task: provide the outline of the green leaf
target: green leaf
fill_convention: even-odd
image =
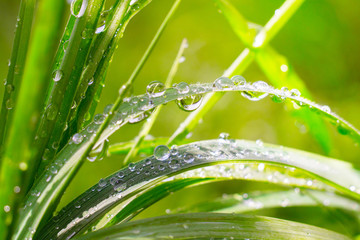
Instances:
[[[112,217],[122,210],[124,206],[118,204],[123,203],[150,187],[160,183],[173,175],[177,179],[188,179],[192,177],[198,177],[224,179],[241,179],[262,181],[307,188],[331,191],[335,190],[341,195],[360,200],[360,174],[350,164],[336,160],[292,149],[265,144],[261,145],[250,141],[220,140],[203,141],[181,146],[177,149],[178,153],[165,161],[159,161],[152,156],[112,175],[102,180],[79,197],[62,210],[39,234],[39,239],[48,239],[56,236],[60,239],[64,239],[71,235],[84,231],[97,221],[96,229],[103,227],[110,221]],[[33,206],[42,201],[42,196],[30,198]],[[261,170],[257,164],[263,164]],[[281,168],[283,175],[278,175]],[[202,167],[204,170],[195,170]]]
[[[115,226],[87,234],[76,239],[82,240],[89,239],[207,239],[211,238],[222,239],[226,238],[239,239],[266,239],[270,240],[277,239],[322,239],[326,240],[333,239],[351,239],[341,234],[328,230],[313,226],[290,221],[267,217],[247,215],[224,214],[214,213],[193,213],[191,214],[183,214],[164,216],[141,220]]]
[[[38,162],[32,161],[31,156],[33,152],[32,146],[37,126],[45,97],[44,93],[48,85],[48,80],[51,75],[51,63],[54,57],[58,40],[58,29],[61,25],[65,7],[65,1],[58,1],[46,0],[40,2],[38,6],[37,20],[34,26],[33,36],[29,45],[29,50],[25,64],[23,65],[21,58],[25,58],[27,50],[27,43],[22,46],[14,46],[14,48],[19,48],[20,51],[15,64],[19,64],[20,71],[19,76],[13,77],[23,77],[22,82],[16,85],[18,96],[12,120],[9,125],[9,131],[4,150],[3,161],[1,169],[0,198],[0,206],[7,206],[12,210],[9,212],[1,211],[0,216],[0,233],[6,234],[8,226],[12,219],[16,219],[16,214],[20,203],[33,183],[33,178],[36,171]],[[23,24],[21,32],[23,38],[19,43],[25,40],[29,40],[27,31],[30,31],[32,19],[26,19],[30,16],[26,16],[20,21],[30,21]],[[34,1],[27,1],[27,7],[33,7]],[[14,192],[15,187],[21,189]],[[47,27],[50,22],[52,27]],[[28,13],[32,18],[32,12]]]
[[[221,198],[199,203],[195,205],[182,208],[171,211],[173,213],[202,212],[240,213],[250,212],[268,208],[287,207],[298,207],[317,206],[320,204],[327,208],[337,208],[355,213],[353,215],[359,215],[358,209],[359,207],[359,203],[348,198],[343,197],[333,193],[307,189],[308,190],[303,190],[296,188],[295,190],[263,192],[257,192],[242,194],[236,194],[226,195]]]

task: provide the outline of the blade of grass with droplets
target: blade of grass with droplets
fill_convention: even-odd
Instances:
[[[95,48],[92,44],[100,15],[106,0],[90,0],[89,2],[83,1],[82,4],[88,4],[85,11],[84,15],[80,17],[80,22],[83,17],[83,25],[79,24],[77,31],[73,31],[73,34],[79,34],[80,39],[74,62],[67,79],[60,79],[58,82],[62,81],[67,82],[66,91],[62,94],[63,96],[60,102],[56,102],[54,106],[50,104],[46,107],[55,106],[57,111],[62,114],[55,115],[55,119],[49,119],[49,110],[45,111],[47,115],[47,120],[55,121],[50,137],[45,149],[47,158],[51,160],[57,151],[65,129],[68,124],[68,119],[72,108],[78,104],[74,102],[75,95],[78,90],[80,84],[84,81],[88,81],[88,78],[83,78],[84,73],[89,67],[86,63],[87,59],[91,58],[91,60],[97,63],[98,59],[95,55],[91,55],[91,49]],[[104,52],[108,46],[102,42],[96,45],[95,44],[96,51]],[[103,38],[105,39],[111,39],[116,30],[109,27],[113,32],[110,31],[109,36]],[[60,71],[65,71],[64,68],[61,67]],[[60,94],[53,91],[52,94]],[[115,23],[117,28],[119,23]]]
[[[136,138],[135,143],[130,150],[126,156],[123,163],[125,165],[138,153],[139,149],[140,146],[144,139],[149,133],[162,108],[162,106],[158,106],[155,110],[147,120],[141,129],[139,133]],[[180,59],[183,57],[183,53],[185,49],[188,45],[187,39],[183,39],[179,50],[171,68],[165,83],[165,87],[167,88],[171,87],[172,81],[178,69],[180,63]],[[184,87],[188,87],[187,83]]]
[[[69,84],[71,81],[73,85],[76,81],[75,77],[81,73],[82,64],[88,50],[90,40],[82,36],[87,34],[86,28],[91,29],[96,22],[97,17],[102,7],[104,0],[90,0],[81,2],[81,8],[77,11],[75,4],[80,2],[73,1],[71,8],[72,15],[76,18],[75,22],[72,28],[71,34],[62,58],[61,63],[57,63],[54,65],[60,67],[54,71],[54,83],[52,87],[51,92],[45,105],[46,108],[41,117],[34,146],[36,151],[31,157],[34,159],[41,159],[41,163],[38,172],[39,175],[49,162],[58,146],[59,145],[53,142],[49,148],[49,141],[51,137],[59,116],[65,114],[70,109],[63,109],[62,104],[64,100],[69,101],[69,95],[73,88],[70,89]],[[81,51],[77,51],[82,47],[84,48]]]
[[[8,73],[6,79],[5,89],[2,102],[0,116],[0,150],[3,151],[4,140],[5,140],[9,126],[8,127],[10,121],[8,121],[11,115],[10,111],[15,107],[16,101],[21,84],[21,80],[24,69],[25,62],[28,49],[28,46],[33,20],[34,11],[36,0],[22,0],[20,4],[20,8],[16,24],[15,36],[10,60],[9,61],[9,66]]]
[[[189,214],[182,214],[163,216],[135,221],[90,233],[75,239],[81,240],[92,239],[123,239],[127,238],[146,239],[209,239],[209,237],[219,239],[227,238],[242,239],[259,239],[270,240],[277,239],[281,240],[294,239],[304,239],[308,240],[312,239],[323,240],[333,239],[340,240],[350,240],[350,238],[344,235],[325,229],[305,224],[274,218],[249,215],[243,215],[212,213],[193,213]]]
[[[20,66],[23,72],[23,77],[21,85],[17,85],[18,89],[18,97],[7,139],[5,146],[1,171],[0,198],[0,206],[8,206],[11,211],[1,211],[0,218],[0,232],[6,236],[7,230],[12,229],[9,219],[13,219],[12,223],[16,221],[19,204],[23,199],[29,188],[33,184],[32,179],[36,170],[35,163],[28,158],[32,152],[31,148],[45,97],[44,93],[48,84],[48,79],[51,74],[51,66],[55,53],[58,40],[58,29],[61,25],[65,7],[65,2],[61,1],[44,0],[39,3],[37,13],[37,18],[34,27],[34,32],[29,47],[27,58],[24,66]],[[26,54],[26,46],[13,46],[18,48]],[[29,25],[22,28],[31,28],[31,20]],[[24,33],[24,38],[28,37],[27,33]],[[25,17],[21,21],[29,20]],[[17,59],[16,65],[19,60],[21,65],[21,60]],[[51,22],[51,27],[48,26]],[[32,4],[30,0],[29,4]]]
[[[281,87],[285,86],[299,90],[301,94],[310,99],[311,95],[304,83],[295,72],[285,57],[284,57],[279,54],[269,46],[263,46],[255,51],[251,47],[246,50],[254,53],[255,59],[272,84],[276,87]],[[246,46],[249,46],[249,40],[247,36],[253,34],[250,30],[245,28],[246,20],[230,3],[225,0],[216,0],[219,8],[223,13],[232,29]],[[295,112],[296,117],[305,122],[311,133],[319,143],[324,151],[328,153],[331,147],[330,137],[326,127],[321,119],[306,110]],[[287,13],[288,9],[293,12],[300,6],[303,1],[288,1],[283,7],[276,11],[274,15],[264,28],[260,28],[259,35],[255,40],[256,41],[260,38],[264,38],[264,34],[267,35],[266,31],[270,31],[270,35],[274,35],[291,15]],[[283,24],[278,25],[279,18],[283,18],[280,22]],[[274,27],[276,31],[274,33],[273,28]],[[274,24],[279,26],[274,26]]]
[[[48,239],[55,236],[59,239],[64,239],[74,233],[84,231],[92,224],[102,217],[103,225],[112,219],[107,216],[113,216],[117,213],[112,212],[105,217],[106,213],[120,203],[148,188],[170,177],[182,174],[179,178],[200,177],[213,177],[226,179],[237,178],[251,180],[258,180],[315,189],[330,190],[334,189],[344,196],[360,200],[360,173],[348,163],[292,149],[265,144],[261,145],[250,141],[222,140],[209,140],[181,146],[177,149],[177,154],[161,161],[161,156],[152,156],[117,172],[105,179],[100,180],[98,184],[92,187],[81,196],[62,210],[39,234],[39,239]],[[269,171],[271,172],[272,166],[278,167],[273,171],[277,173],[279,168],[288,169],[284,176],[273,175],[270,181],[269,172],[264,171],[270,163]],[[241,167],[245,164],[259,164],[260,162],[266,165],[263,170],[255,172],[250,169]],[[33,196],[29,200],[33,205],[43,201],[42,196]],[[196,172],[197,168],[207,167],[211,168],[204,171]],[[81,202],[81,208],[77,207]],[[224,168],[228,164],[233,164]]]
[[[354,215],[360,217],[358,210],[360,209],[359,203],[350,199],[332,193],[313,190],[309,190],[303,191],[298,188],[294,190],[267,192],[259,192],[240,194],[226,195],[219,199],[211,200],[169,211],[169,213],[211,212],[234,213],[241,213],[255,211],[267,208],[287,207],[304,206],[302,207],[315,206],[322,204],[327,208],[336,208],[346,210],[354,213]],[[148,189],[137,195],[134,199],[124,206],[118,214],[107,223],[105,227],[107,227],[124,222],[128,221],[158,201],[175,192],[185,188],[207,183],[224,180],[216,177],[212,178],[208,177],[207,178],[201,177],[199,178],[193,177],[182,178],[184,179],[175,179],[171,181],[167,181],[159,184],[152,188]],[[305,192],[309,192],[312,196],[305,194]],[[258,168],[265,165],[259,164]],[[96,224],[93,229],[97,229]],[[314,200],[315,197],[318,201]]]
[[[42,196],[29,196],[28,204],[32,205],[32,209],[24,209],[22,218],[23,220],[19,225],[19,234],[30,234],[25,230],[32,226],[35,230],[39,223],[41,216],[45,214],[49,205],[54,204],[54,201],[59,198],[81,165],[82,161],[86,157],[93,147],[97,146],[109,136],[135,116],[141,114],[162,104],[195,95],[201,95],[212,92],[222,92],[231,91],[250,92],[254,95],[259,93],[263,96],[269,94],[274,98],[280,98],[286,101],[293,101],[300,106],[311,108],[314,112],[319,114],[336,124],[341,124],[342,129],[348,132],[348,135],[358,141],[360,140],[360,135],[358,130],[335,114],[308,100],[300,96],[294,96],[288,93],[268,86],[256,87],[248,83],[241,85],[231,86],[232,81],[228,78],[227,87],[214,88],[212,84],[201,84],[189,85],[189,91],[180,93],[174,88],[167,89],[159,96],[150,96],[147,94],[137,97],[136,103],[130,99],[120,104],[119,101],[115,103],[107,118],[102,123],[97,121],[91,124],[74,138],[64,148],[57,156],[55,160],[44,173],[40,178],[38,184],[33,187],[33,191],[42,193]],[[346,191],[355,197],[357,196],[356,190],[360,188],[355,183],[355,186],[346,185]],[[126,87],[120,92],[124,94]],[[102,136],[95,134],[101,132]],[[329,180],[337,174],[333,176],[329,176]],[[350,176],[350,174],[346,174],[343,176]],[[227,79],[222,79],[223,83]],[[122,99],[125,96],[121,95]]]
[[[360,215],[358,210],[360,207],[359,202],[337,195],[334,193],[320,191],[308,189],[304,191],[298,188],[294,190],[265,192],[257,192],[242,194],[236,194],[226,195],[221,198],[215,199],[211,201],[202,202],[194,205],[174,210],[170,213],[207,212],[236,213],[243,213],[255,211],[268,208],[289,207],[297,207],[301,206],[306,207],[319,205],[319,202],[327,208],[336,208],[349,211],[354,213],[354,215]],[[307,193],[312,194],[311,198]],[[314,200],[315,197],[318,201]]]
[[[94,75],[94,81],[88,88],[85,94],[85,98],[81,102],[75,117],[74,124],[76,124],[78,130],[90,123],[95,113],[96,108],[104,85],[107,69],[111,61],[112,55],[116,48],[117,43],[121,37],[127,25],[132,18],[146,6],[152,1],[150,0],[139,0],[136,4],[131,5],[129,10],[124,17],[123,27],[120,34],[116,36],[111,45],[104,55],[105,57],[101,60],[97,69]]]
[[[195,112],[189,115],[183,123],[178,128],[170,138],[168,144],[175,144],[182,139],[189,133],[190,133],[206,113],[221,99],[222,95],[217,93],[206,96],[204,100],[204,104]],[[268,42],[282,27],[290,18],[301,4],[304,0],[287,0],[278,11],[278,16],[271,18],[268,22],[266,30],[272,33],[270,35],[262,34],[265,37],[264,42]],[[245,43],[249,40],[248,38],[252,35],[252,31],[245,32],[247,29],[247,22],[243,22],[244,18],[240,14],[236,14],[236,10],[227,0],[214,0],[224,14],[228,17],[232,24],[237,24],[236,33],[243,37]],[[250,64],[254,59],[255,55],[253,52],[246,48],[235,60],[228,69],[224,72],[223,76],[229,77],[235,74],[241,74]],[[276,29],[272,29],[273,26]],[[238,21],[241,23],[236,23]]]

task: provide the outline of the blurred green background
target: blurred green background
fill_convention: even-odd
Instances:
[[[312,93],[315,101],[321,104],[325,104],[356,127],[360,129],[360,30],[360,0],[307,0],[304,4],[270,43],[279,53],[286,56]],[[221,75],[243,49],[243,45],[232,31],[224,17],[217,10],[211,0],[183,0],[152,55],[137,79],[134,94],[144,93],[147,84],[154,80],[164,81],[183,37],[188,39],[189,47],[185,52],[186,61],[181,64],[174,82],[212,82]],[[201,140],[215,138],[222,132],[228,132],[232,138],[255,140],[260,138],[265,142],[287,146],[321,154],[324,154],[318,144],[308,133],[302,123],[291,117],[282,104],[275,104],[269,98],[258,102],[250,102],[236,93],[230,93],[225,95],[207,115],[193,133],[191,140]],[[120,86],[128,78],[166,14],[173,1],[167,0],[153,0],[153,2],[137,15],[130,23],[120,43],[110,68],[98,111],[101,112],[104,107],[115,100]],[[180,206],[183,202],[203,200],[226,193],[272,188],[272,185],[243,182],[227,182],[197,187],[193,190],[183,190],[156,204],[151,210],[144,212],[143,217],[154,213],[160,215],[165,213],[166,208]],[[117,170],[123,156],[116,156],[92,163],[87,162],[65,194],[61,206],[102,178]],[[11,48],[19,0],[0,0],[0,77],[5,79]],[[282,3],[283,0],[230,0],[249,21],[264,25]],[[175,104],[171,103],[164,107],[151,133],[154,136],[170,136],[189,113],[180,110]],[[359,163],[360,148],[345,136],[339,135],[332,126],[328,125],[331,134],[332,148],[329,156]],[[303,211],[292,208],[291,213],[282,211],[267,211],[262,214],[275,215],[316,224],[320,219],[329,217],[328,212],[324,211],[315,219],[309,219]],[[136,136],[141,124],[125,126],[110,139],[110,143],[129,140]],[[268,80],[254,62],[243,74],[248,81]],[[331,226],[341,231],[341,226],[336,222],[329,221],[327,227]],[[314,209],[308,209],[308,213],[314,213]],[[0,97],[4,89],[0,88]]]

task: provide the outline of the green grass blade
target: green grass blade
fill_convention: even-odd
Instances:
[[[92,0],[88,1],[83,1],[82,4],[86,4],[86,9],[82,16],[77,17],[73,26],[70,38],[67,44],[67,46],[60,63],[55,64],[60,67],[54,71],[58,73],[58,75],[55,82],[52,87],[51,92],[45,105],[46,110],[42,114],[37,134],[39,136],[34,143],[36,151],[32,157],[35,159],[42,159],[43,162],[39,169],[39,174],[53,156],[53,155],[59,144],[53,142],[49,147],[49,141],[58,119],[59,113],[60,112],[64,114],[70,109],[65,109],[63,113],[62,105],[65,98],[71,98],[70,93],[73,89],[68,87],[71,81],[73,85],[77,81],[76,74],[80,75],[82,68],[82,63],[81,58],[86,57],[87,51],[86,45],[88,45],[89,39],[83,37],[84,30],[94,21],[93,17],[89,14],[96,14],[97,8],[100,11],[101,6],[97,5],[104,0]],[[85,47],[82,51],[78,52],[80,46]],[[77,62],[76,63],[77,59],[81,61]]]
[[[182,139],[189,133],[192,131],[199,121],[218,101],[222,96],[216,93],[208,96],[204,101],[203,107],[202,107],[197,111],[189,115],[185,121],[178,128],[171,137],[168,144],[175,144]],[[263,42],[268,42],[281,28],[295,12],[304,0],[287,0],[278,11],[278,16],[275,16],[268,21],[266,31],[262,29]],[[247,23],[244,19],[227,0],[214,0],[217,4],[235,31],[245,43],[247,45],[249,38],[253,33],[253,31],[245,32],[247,28]],[[250,49],[246,48],[244,50],[224,73],[223,76],[228,77],[237,74],[242,74],[243,72],[250,64],[254,60],[255,54]],[[271,34],[266,34],[268,32]]]
[[[166,145],[168,138],[160,138],[150,139],[148,140],[145,138],[140,145],[138,151],[138,153],[144,153],[148,155],[152,154],[155,147],[159,145]],[[132,141],[117,143],[113,144],[109,146],[107,155],[109,156],[114,155],[124,155],[128,154],[128,153],[134,144],[135,144],[136,140],[132,140]]]
[[[179,176],[180,179],[189,178],[189,176],[198,177],[225,179],[235,178],[253,180],[258,180],[280,184],[324,190],[336,189],[341,195],[360,200],[360,174],[350,164],[336,160],[288,148],[284,148],[266,144],[262,145],[249,141],[225,140],[220,139],[198,142],[178,147],[178,154],[172,156],[166,161],[159,161],[152,156],[126,168],[102,180],[61,211],[40,234],[40,239],[47,239],[56,235],[61,239],[66,238],[70,234],[85,230],[102,216],[105,217],[97,224],[104,225],[112,219],[104,216],[109,210],[126,200],[172,176]],[[265,165],[262,171],[257,166],[253,166],[258,172],[252,171],[248,175],[249,169],[238,166],[245,164],[261,164]],[[274,177],[270,180],[269,173],[279,172],[282,167],[285,171],[283,178]],[[34,198],[29,201],[37,205],[42,196]],[[209,166],[207,170],[201,171],[191,170],[201,168]],[[106,216],[114,216],[117,212],[112,212]]]
[[[132,157],[133,158],[138,152],[139,148],[141,144],[145,138],[149,133],[162,108],[162,106],[158,106],[160,107],[156,108],[149,118],[145,123],[136,138],[135,143],[130,150],[126,156],[124,160],[124,165],[128,163]],[[167,78],[165,83],[165,87],[167,88],[171,87],[172,81],[178,69],[180,62],[180,60],[182,56],[184,51],[187,47],[188,43],[186,39],[184,39],[181,44],[180,48],[174,61]]]
[[[73,124],[78,126],[76,129],[80,129],[90,123],[95,113],[96,108],[104,85],[106,73],[111,59],[116,48],[118,42],[126,28],[127,25],[132,18],[146,6],[152,1],[150,0],[139,0],[135,6],[134,5],[130,6],[130,10],[126,14],[122,23],[122,26],[124,26],[121,31],[112,42],[111,45],[104,55],[105,57],[101,60],[94,76],[94,83],[89,86],[86,92],[85,97],[81,102],[81,103],[76,114],[75,120]]]
[[[0,117],[0,151],[3,151],[3,144],[7,134],[6,131],[8,131],[11,123],[10,119],[12,115],[13,109],[15,107],[16,101],[20,87],[25,64],[32,25],[35,6],[36,0],[22,0],[20,4],[20,8],[16,25],[15,36],[11,55],[9,68],[8,73],[6,78],[6,82],[4,94],[1,108]]]
[[[70,73],[67,82],[66,90],[63,94],[61,104],[54,105],[60,113],[56,117],[56,121],[46,148],[48,153],[45,155],[50,159],[55,155],[66,127],[68,124],[68,119],[72,108],[79,103],[74,102],[75,95],[78,90],[78,86],[84,81],[88,82],[92,76],[84,74],[88,68],[86,64],[87,59],[92,57],[90,51],[91,47],[95,48],[92,44],[94,37],[99,17],[104,4],[106,0],[91,0],[88,4],[87,9],[83,17],[84,18],[82,24],[78,24],[79,28],[72,33],[76,34],[80,34],[79,49],[76,55],[73,66],[69,71]],[[95,46],[97,51],[104,51],[108,46],[103,46],[101,43]],[[92,61],[97,61],[97,59],[93,57]],[[57,92],[53,92],[53,94],[60,94]],[[61,79],[60,82],[66,79]],[[111,34],[109,37],[112,38]]]
[[[302,4],[305,0],[286,0],[282,6],[280,8],[276,10],[274,15],[273,16],[266,24],[263,29],[259,32],[255,38],[252,46],[256,48],[261,48],[265,46],[278,32],[288,21],[292,16],[298,9]]]
[[[51,64],[55,55],[56,45],[58,41],[58,33],[57,29],[60,27],[64,11],[65,2],[61,1],[56,1],[44,0],[39,3],[37,18],[32,39],[29,47],[29,51],[24,70],[22,83],[19,90],[19,94],[6,145],[3,164],[1,169],[0,206],[8,205],[11,210],[11,212],[1,211],[0,232],[6,234],[4,227],[9,224],[9,218],[15,222],[19,203],[24,197],[32,183],[32,178],[36,170],[36,165],[29,157],[32,153],[32,145],[43,104],[45,97],[44,93],[48,85],[48,80],[51,73]],[[52,28],[48,27],[48,23],[52,23]],[[23,49],[26,55],[26,50],[21,47],[20,51]],[[14,192],[15,187],[20,190]]]
[[[211,238],[222,239],[226,238],[239,239],[259,239],[270,240],[277,239],[282,240],[289,239],[308,239],[325,240],[334,239],[338,240],[342,239],[350,240],[347,236],[328,230],[313,226],[295,222],[273,218],[257,216],[213,213],[194,213],[190,214],[183,214],[164,216],[140,220],[119,225],[93,232],[75,239],[102,239],[106,238],[113,239],[199,239],[207,239]]]
[[[358,202],[352,200],[332,193],[308,189],[305,191],[298,189],[293,190],[281,191],[247,193],[246,195],[238,194],[227,195],[221,198],[210,201],[199,203],[195,205],[171,211],[171,213],[203,212],[239,213],[243,213],[257,211],[262,209],[271,208],[298,207],[301,206],[306,207],[319,205],[319,202],[327,208],[336,208],[352,212],[356,215],[359,215],[358,208],[360,207]],[[311,195],[310,197],[307,193]]]

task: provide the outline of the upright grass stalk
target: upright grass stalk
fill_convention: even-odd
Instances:
[[[121,32],[117,34],[110,44],[109,48],[105,51],[104,55],[99,64],[94,75],[94,81],[87,89],[85,94],[85,98],[81,100],[81,102],[75,113],[77,117],[71,117],[73,123],[70,125],[76,125],[77,127],[72,128],[78,130],[90,123],[95,113],[96,108],[99,101],[103,86],[105,85],[105,78],[107,71],[109,65],[117,45],[125,30],[127,25],[132,18],[146,6],[152,1],[150,0],[140,0],[135,4],[131,5],[129,10],[126,14],[121,24],[123,26],[120,30]],[[74,130],[72,133],[78,132]]]
[[[123,165],[126,165],[130,160],[131,162],[131,158],[135,157],[139,150],[139,148],[144,139],[149,133],[163,106],[159,106],[151,115],[144,124],[136,138],[135,142],[126,156],[123,162]],[[172,83],[173,78],[174,78],[179,66],[181,57],[182,57],[184,50],[188,47],[188,43],[186,39],[183,39],[176,57],[173,63],[166,80],[165,85],[166,88],[170,88]]]
[[[82,2],[82,4],[87,4],[85,12],[79,14],[83,15],[77,15],[70,37],[59,68],[54,71],[54,84],[51,90],[48,100],[45,104],[46,109],[42,114],[40,124],[37,132],[37,136],[35,144],[35,149],[36,151],[32,157],[34,159],[42,159],[46,163],[41,166],[45,166],[53,156],[59,144],[59,139],[50,143],[50,139],[55,133],[62,132],[64,129],[63,125],[67,122],[62,121],[70,109],[65,109],[64,106],[71,102],[72,104],[73,95],[76,90],[77,85],[91,42],[91,31],[96,27],[98,16],[100,13],[104,0],[87,0]],[[58,51],[62,51],[62,49],[58,49]],[[42,168],[38,170],[41,172]]]
[[[65,1],[60,1],[44,0],[39,3],[38,13],[33,37],[31,41],[29,53],[24,70],[23,77],[13,118],[9,127],[9,134],[6,145],[1,172],[0,196],[0,206],[4,206],[9,210],[1,211],[0,216],[0,238],[10,235],[12,227],[10,225],[15,222],[20,202],[33,182],[32,178],[36,167],[30,158],[32,151],[32,145],[43,104],[45,90],[48,84],[49,75],[51,75],[51,67],[58,40],[58,29],[60,28],[65,7]],[[19,50],[26,54],[26,50],[21,46]],[[53,24],[52,28],[47,27],[49,22]]]
[[[253,45],[256,41],[257,36],[261,33],[262,38],[261,43],[256,43],[257,48],[263,47],[266,43],[270,41],[301,5],[304,0],[287,0],[277,11],[275,15],[270,19],[266,25],[267,27],[260,31],[255,38]],[[169,139],[168,144],[174,144],[182,139],[189,133],[190,133],[207,112],[221,99],[222,95],[221,93],[212,93],[207,96],[204,100],[200,108],[196,111],[190,114]],[[246,48],[237,58],[228,69],[224,72],[223,76],[228,77],[235,74],[241,74],[246,68],[254,60],[255,54],[251,50]],[[243,33],[240,35],[246,37],[243,42],[248,43],[247,33]],[[224,0],[214,0],[219,4],[223,4]],[[242,23],[240,31],[245,31],[246,29]],[[257,40],[258,42],[261,40]]]
[[[26,57],[28,50],[28,46],[33,20],[33,18],[36,0],[22,0],[20,4],[20,8],[19,13],[17,18],[15,36],[10,60],[9,61],[9,68],[6,80],[5,89],[1,108],[0,117],[0,154],[4,151],[3,147],[6,136],[11,124],[11,120],[10,120],[16,104],[16,100],[20,88]]]

